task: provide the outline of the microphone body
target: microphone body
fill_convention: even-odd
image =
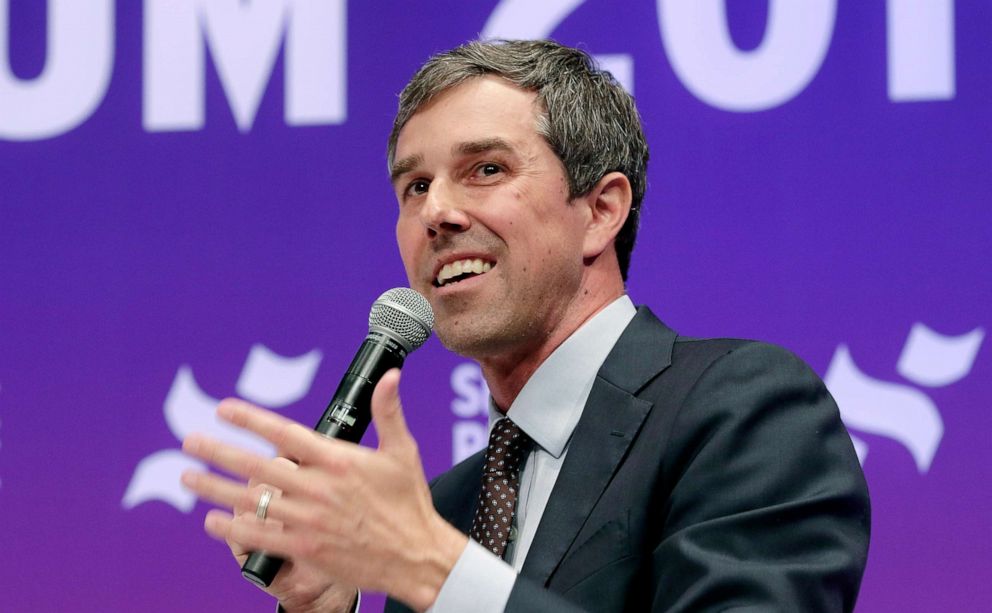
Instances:
[[[315,426],[315,431],[327,437],[358,443],[364,434],[371,420],[371,397],[375,386],[385,372],[392,368],[401,368],[407,353],[399,343],[378,332],[370,332],[360,347],[322,416]]]
[[[371,399],[374,388],[385,372],[392,368],[400,368],[409,352],[422,345],[430,333],[433,323],[433,314],[427,301],[415,291],[405,288],[396,288],[383,294],[373,305],[369,320],[370,326],[369,332],[352,361],[327,407],[314,429],[323,436],[358,444],[371,421]],[[269,587],[284,561],[261,550],[250,554],[241,569],[242,575],[251,582],[262,587]]]

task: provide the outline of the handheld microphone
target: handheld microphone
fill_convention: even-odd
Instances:
[[[385,372],[392,368],[400,368],[408,354],[423,344],[430,335],[435,317],[427,300],[417,292],[408,288],[394,288],[382,294],[372,305],[369,316],[369,332],[352,361],[326,409],[314,429],[319,433],[330,438],[359,443],[371,420],[371,399],[374,388]],[[258,551],[250,553],[241,570],[246,579],[262,587],[269,587],[283,563],[282,559]]]

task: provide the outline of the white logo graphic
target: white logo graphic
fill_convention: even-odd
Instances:
[[[247,400],[273,408],[282,408],[302,398],[309,390],[322,356],[317,349],[298,357],[289,358],[278,355],[262,345],[256,344],[251,349],[236,385],[236,393]],[[179,441],[194,432],[206,434],[216,439],[265,455],[274,455],[274,450],[266,441],[235,428],[219,420],[215,412],[219,401],[203,392],[198,385],[189,366],[183,365],[178,370],[163,407],[165,420],[171,431]],[[160,500],[185,513],[190,512],[196,503],[195,495],[183,488],[179,480],[180,474],[187,469],[205,470],[206,466],[201,462],[185,455],[179,449],[162,449],[144,458],[138,464],[122,500],[122,506],[128,509],[150,500]]]
[[[934,402],[923,392],[907,385],[876,380],[863,373],[856,365],[847,346],[842,343],[836,350],[824,380],[838,404],[844,422],[849,428],[894,439],[903,445],[912,456],[920,473],[927,473],[943,436],[943,421]],[[917,322],[911,330],[897,365],[898,372],[909,381],[918,385],[933,388],[945,386],[960,380],[969,373],[984,337],[981,327],[958,337],[944,336]],[[860,461],[864,463],[868,450],[867,442],[851,435]]]
[[[454,367],[449,381],[456,398],[451,403],[451,412],[460,419],[452,425],[452,465],[456,464],[485,447],[488,441],[487,423],[478,418],[487,418],[490,392],[478,363],[466,362]]]

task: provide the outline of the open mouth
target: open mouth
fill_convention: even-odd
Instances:
[[[435,287],[442,287],[456,283],[472,277],[487,273],[493,268],[494,264],[479,258],[471,258],[454,261],[444,265],[438,273],[433,282]]]

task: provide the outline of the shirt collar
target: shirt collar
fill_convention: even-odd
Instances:
[[[597,373],[623,331],[636,314],[636,309],[628,296],[624,294],[583,324],[557,348],[538,368],[526,383],[506,413],[520,428],[543,449],[556,458],[561,456],[581,415]],[[494,423],[503,417],[490,398],[489,413],[490,431]]]

